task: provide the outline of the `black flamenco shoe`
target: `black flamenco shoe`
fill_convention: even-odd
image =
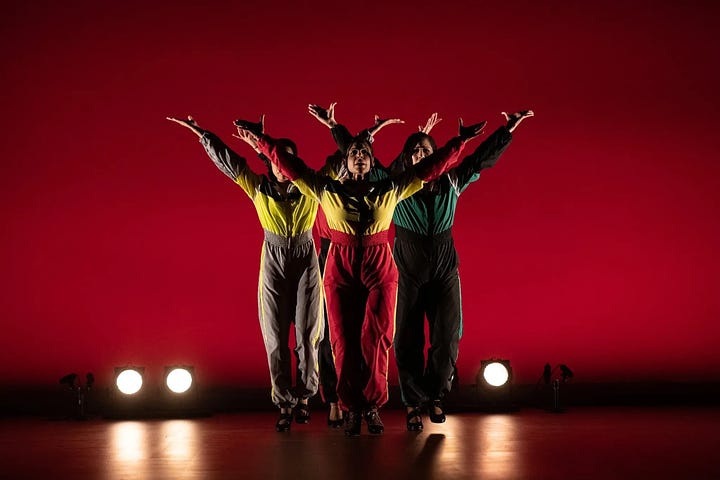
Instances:
[[[298,403],[294,410],[296,423],[301,424],[305,424],[309,423],[310,419],[310,412],[308,404]]]
[[[355,411],[350,411],[347,415],[345,422],[345,428],[344,432],[346,436],[351,437],[355,437],[360,435],[361,431],[362,416],[361,412]]]
[[[406,427],[408,431],[413,431],[418,432],[423,431],[423,426],[421,412],[419,408],[414,408],[408,412],[406,418]],[[419,420],[416,422],[412,422],[416,417]]]
[[[440,400],[434,400],[431,404],[429,408],[429,418],[432,423],[445,423],[446,417],[442,409],[442,404]],[[441,413],[437,414],[435,412],[435,408],[441,409]]]
[[[275,428],[277,432],[286,432],[290,431],[291,424],[292,420],[292,413],[288,412],[289,413],[281,413],[276,423]]]
[[[369,433],[375,435],[379,435],[383,434],[384,430],[384,425],[380,417],[377,409],[373,408],[365,413],[365,420],[367,424]]]
[[[341,415],[339,419],[333,420],[330,417],[330,413],[328,413],[327,423],[328,427],[335,429],[341,428],[344,424],[345,420],[342,415],[342,411],[339,411]]]

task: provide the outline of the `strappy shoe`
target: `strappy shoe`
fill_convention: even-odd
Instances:
[[[305,424],[309,423],[310,419],[310,414],[309,405],[302,403],[298,403],[294,409],[295,419],[296,423],[301,424]]]
[[[353,437],[359,436],[361,432],[362,413],[357,411],[349,411],[345,423],[345,428],[344,432],[346,436]]]
[[[429,408],[429,418],[432,423],[445,423],[446,419],[443,409],[441,401],[439,399],[435,399],[431,404]],[[435,413],[436,408],[440,409],[442,413]]]
[[[286,432],[290,431],[291,424],[292,420],[292,412],[286,413],[281,413],[276,423],[275,428],[277,432]]]
[[[419,408],[414,408],[408,412],[406,418],[406,427],[408,431],[423,431],[423,426],[421,412]],[[413,422],[414,419],[418,419],[418,421]]]
[[[380,417],[377,409],[373,408],[365,413],[365,420],[367,424],[369,433],[375,435],[379,435],[383,434],[384,430],[384,425]]]
[[[334,420],[330,418],[331,416],[331,412],[328,412],[327,424],[329,428],[337,429],[342,427],[344,423],[344,420],[342,410],[337,409],[340,416],[340,418]]]

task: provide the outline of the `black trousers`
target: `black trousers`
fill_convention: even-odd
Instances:
[[[326,403],[338,403],[338,397],[336,392],[338,380],[331,345],[326,304],[323,300],[323,308],[325,327],[325,334],[323,339],[319,345],[319,375],[321,396]],[[324,275],[325,267],[328,251],[330,244],[330,239],[320,237],[320,246],[319,261],[321,274]]]
[[[458,355],[459,342],[462,332],[461,292],[458,271],[458,258],[450,230],[431,237],[419,235],[397,226],[394,253],[399,273],[395,337],[394,346],[403,403],[407,406],[417,406],[428,401],[440,399],[450,391]],[[424,353],[425,341],[424,318],[428,321],[430,346],[427,353],[427,362]]]

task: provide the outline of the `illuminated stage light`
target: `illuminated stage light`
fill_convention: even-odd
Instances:
[[[513,375],[509,360],[493,359],[481,360],[481,365],[476,377],[476,384],[480,405],[484,409],[495,411],[509,411],[517,409],[517,405],[513,402],[512,393],[512,385]]]
[[[194,369],[190,366],[173,366],[169,367],[165,367],[165,385],[170,391],[176,394],[181,394],[190,390],[194,383]]]
[[[494,387],[499,387],[507,383],[510,377],[509,362],[507,368],[505,364],[498,361],[493,361],[485,365],[482,369],[482,375],[484,380],[490,385]]]
[[[115,370],[115,383],[118,390],[125,395],[132,395],[136,394],[141,390],[143,383],[144,367],[117,367]]]

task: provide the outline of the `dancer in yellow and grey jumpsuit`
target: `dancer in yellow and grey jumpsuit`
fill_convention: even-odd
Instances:
[[[245,159],[226,146],[216,135],[199,127],[190,116],[187,120],[168,117],[168,119],[189,128],[199,136],[201,143],[216,166],[242,188],[254,203],[264,233],[258,290],[258,313],[269,365],[272,388],[272,400],[282,411],[275,427],[279,431],[289,431],[292,418],[292,408],[295,407],[295,419],[299,424],[309,421],[308,399],[318,391],[318,345],[323,336],[324,324],[321,309],[321,281],[317,256],[312,235],[312,228],[319,204],[316,199],[301,194],[278,169],[264,159],[268,167],[268,175],[257,174],[249,168]],[[292,367],[289,340],[291,323],[295,323],[296,353],[298,368],[295,389],[292,383]],[[296,149],[292,142],[285,140],[280,143],[295,155]]]

